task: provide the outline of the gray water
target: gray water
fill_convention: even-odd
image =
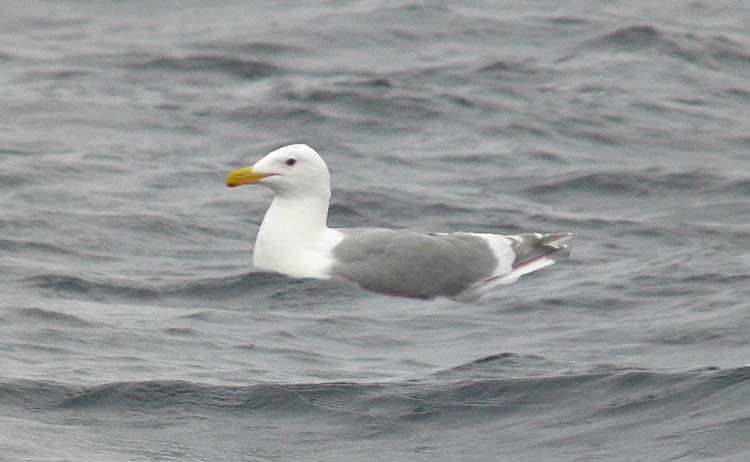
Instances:
[[[746,461],[750,455],[750,250],[750,6],[746,1],[524,2],[284,2],[3,2],[0,11],[0,461],[256,461],[279,460]],[[251,267],[253,241],[271,193],[259,187],[225,188],[224,175],[294,141],[310,144],[327,160],[333,179],[332,227],[369,226],[475,232],[571,231],[575,234],[572,259],[495,290],[475,304],[389,298],[330,283],[263,273]]]

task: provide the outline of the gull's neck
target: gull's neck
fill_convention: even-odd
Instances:
[[[276,195],[265,215],[261,225],[261,232],[266,228],[271,229],[279,236],[290,238],[300,235],[310,237],[310,233],[323,232],[327,227],[327,219],[329,204],[329,197],[312,196],[306,197]]]

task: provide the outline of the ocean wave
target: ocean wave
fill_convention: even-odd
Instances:
[[[4,173],[0,175],[0,188],[14,189],[28,182],[28,181],[23,175],[15,173]]]
[[[131,283],[125,284],[116,283],[111,281],[96,281],[82,277],[55,273],[31,276],[23,279],[22,283],[34,288],[46,290],[58,295],[63,295],[98,300],[105,300],[114,298],[131,300],[136,301],[153,300],[158,298],[159,294],[156,290],[149,288],[136,286]]]
[[[18,57],[12,54],[0,51],[0,62],[11,62],[15,61],[19,59]]]
[[[259,55],[269,57],[277,57],[280,55],[294,53],[309,53],[308,48],[280,42],[275,42],[270,40],[264,41],[252,41],[248,42],[240,40],[218,40],[194,43],[194,46],[199,49],[210,50],[215,53],[235,55],[255,56]]]
[[[440,372],[436,373],[435,377],[441,380],[453,378],[483,378],[511,375],[535,376],[553,374],[557,371],[563,370],[568,366],[537,355],[525,355],[509,352],[503,352],[482,357]]]
[[[358,89],[349,81],[345,86],[335,85],[330,85],[307,88],[299,88],[291,89],[283,95],[284,99],[299,102],[308,105],[330,105],[346,113],[357,114],[359,118],[387,117],[402,119],[416,119],[420,120],[436,118],[443,113],[432,99],[411,94],[375,93]],[[371,83],[364,82],[358,85],[367,89],[373,88]],[[374,88],[383,88],[382,85]]]
[[[652,50],[658,53],[709,68],[732,66],[750,66],[750,49],[745,45],[734,41],[724,36],[710,36],[693,33],[686,33],[678,34],[653,25],[643,24],[617,28],[613,31],[589,41],[583,49],[597,49],[614,50],[635,53],[640,53]]]
[[[168,280],[157,283],[138,283],[131,280],[107,278],[102,279],[89,276],[77,276],[61,273],[51,273],[32,276],[22,279],[22,283],[34,288],[43,290],[60,297],[111,302],[146,303],[161,301],[168,304],[172,301],[194,300],[199,299],[206,303],[215,302],[224,302],[237,299],[246,300],[252,297],[263,296],[288,302],[297,301],[302,303],[310,297],[314,298],[324,293],[328,296],[348,297],[355,289],[330,282],[305,279],[300,280],[292,279],[280,274],[264,272],[252,272],[222,277]],[[305,297],[299,296],[301,291]]]
[[[632,197],[641,197],[659,193],[693,193],[715,188],[723,188],[728,180],[724,177],[712,172],[693,170],[674,172],[665,171],[658,169],[650,169],[637,171],[625,170],[621,171],[579,172],[563,174],[552,180],[545,183],[527,188],[525,192],[537,195],[558,194],[562,192],[587,192]],[[734,189],[739,186],[734,185],[729,188]]]
[[[721,183],[715,187],[714,192],[735,195],[739,197],[746,197],[750,195],[750,178],[743,178],[739,179],[736,179]]]
[[[246,80],[255,80],[285,73],[283,69],[268,62],[241,58],[234,56],[192,55],[183,57],[173,57],[169,56],[155,57],[129,65],[130,69],[141,70],[169,71],[195,73],[219,73]]]
[[[657,27],[650,25],[632,25],[634,26],[621,27],[594,40],[591,44],[595,46],[610,46],[628,48],[641,48],[659,45],[667,45],[672,44],[666,38],[664,34],[657,29]]]
[[[93,327],[93,324],[76,316],[57,311],[38,308],[23,308],[18,310],[18,314],[22,317],[32,319],[36,321],[57,326],[64,326],[76,328],[76,327],[80,328]]]
[[[96,261],[113,261],[114,257],[99,254],[65,247],[44,242],[31,240],[13,239],[4,239],[0,238],[0,250],[7,254],[21,254],[26,256],[31,255],[39,256],[44,255],[48,257],[69,257],[77,259],[84,259],[89,262]],[[0,220],[0,230],[5,226],[11,227],[20,225],[19,221],[15,220],[8,220],[7,224],[2,220]],[[45,226],[49,225],[45,221]],[[23,223],[24,225],[30,223]]]
[[[255,124],[273,126],[279,124],[290,127],[311,126],[315,126],[327,123],[335,122],[336,118],[329,115],[321,111],[303,104],[297,104],[287,101],[273,101],[266,104],[260,105],[257,104],[245,105],[226,111],[223,114],[226,119],[235,122],[251,122]]]
[[[513,60],[505,59],[491,61],[481,65],[477,70],[480,75],[488,75],[495,78],[512,79],[517,79],[526,81],[530,79],[537,79],[541,76],[548,76],[549,72],[545,72],[545,70],[535,64],[530,60]]]
[[[316,281],[304,279],[292,279],[281,274],[266,272],[251,272],[216,278],[202,278],[191,280],[166,283],[157,289],[160,294],[165,297],[175,297],[192,299],[199,297],[204,300],[212,299],[217,300],[225,300],[239,298],[245,298],[251,295],[263,294],[272,297],[295,297],[298,291],[312,292],[312,296],[317,292],[331,290],[331,285],[324,282],[318,285]]]
[[[266,384],[231,386],[168,380],[114,382],[95,386],[83,386],[27,380],[0,384],[0,402],[7,406],[17,406],[51,410],[85,410],[93,413],[117,411],[192,410],[261,411],[279,416],[295,416],[301,413],[331,413],[384,417],[398,421],[447,419],[460,415],[474,419],[482,417],[502,418],[510,413],[547,411],[564,412],[576,416],[581,421],[609,416],[651,414],[666,412],[673,416],[690,417],[698,408],[711,409],[723,408],[729,400],[739,407],[748,407],[744,395],[750,381],[750,366],[731,369],[706,369],[675,373],[601,367],[582,373],[559,375],[453,380],[418,380],[403,382],[360,383],[352,382]]]

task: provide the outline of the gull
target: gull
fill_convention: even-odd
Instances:
[[[567,232],[541,233],[526,233],[511,235],[465,232],[443,233],[427,233],[408,230],[373,228],[329,228],[327,221],[331,193],[330,176],[326,163],[316,151],[304,144],[293,144],[273,151],[252,165],[232,171],[226,178],[226,186],[233,187],[248,184],[257,184],[273,190],[274,198],[261,223],[253,251],[253,263],[258,269],[280,273],[293,278],[313,278],[346,282],[379,294],[425,299],[444,297],[463,302],[475,301],[495,286],[513,283],[521,276],[539,270],[569,256],[571,247],[566,243],[573,235]]]

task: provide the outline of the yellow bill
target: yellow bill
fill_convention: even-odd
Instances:
[[[235,170],[228,174],[226,178],[226,185],[229,187],[234,187],[245,184],[256,183],[265,177],[271,174],[253,171],[252,167],[248,166],[240,169]]]

